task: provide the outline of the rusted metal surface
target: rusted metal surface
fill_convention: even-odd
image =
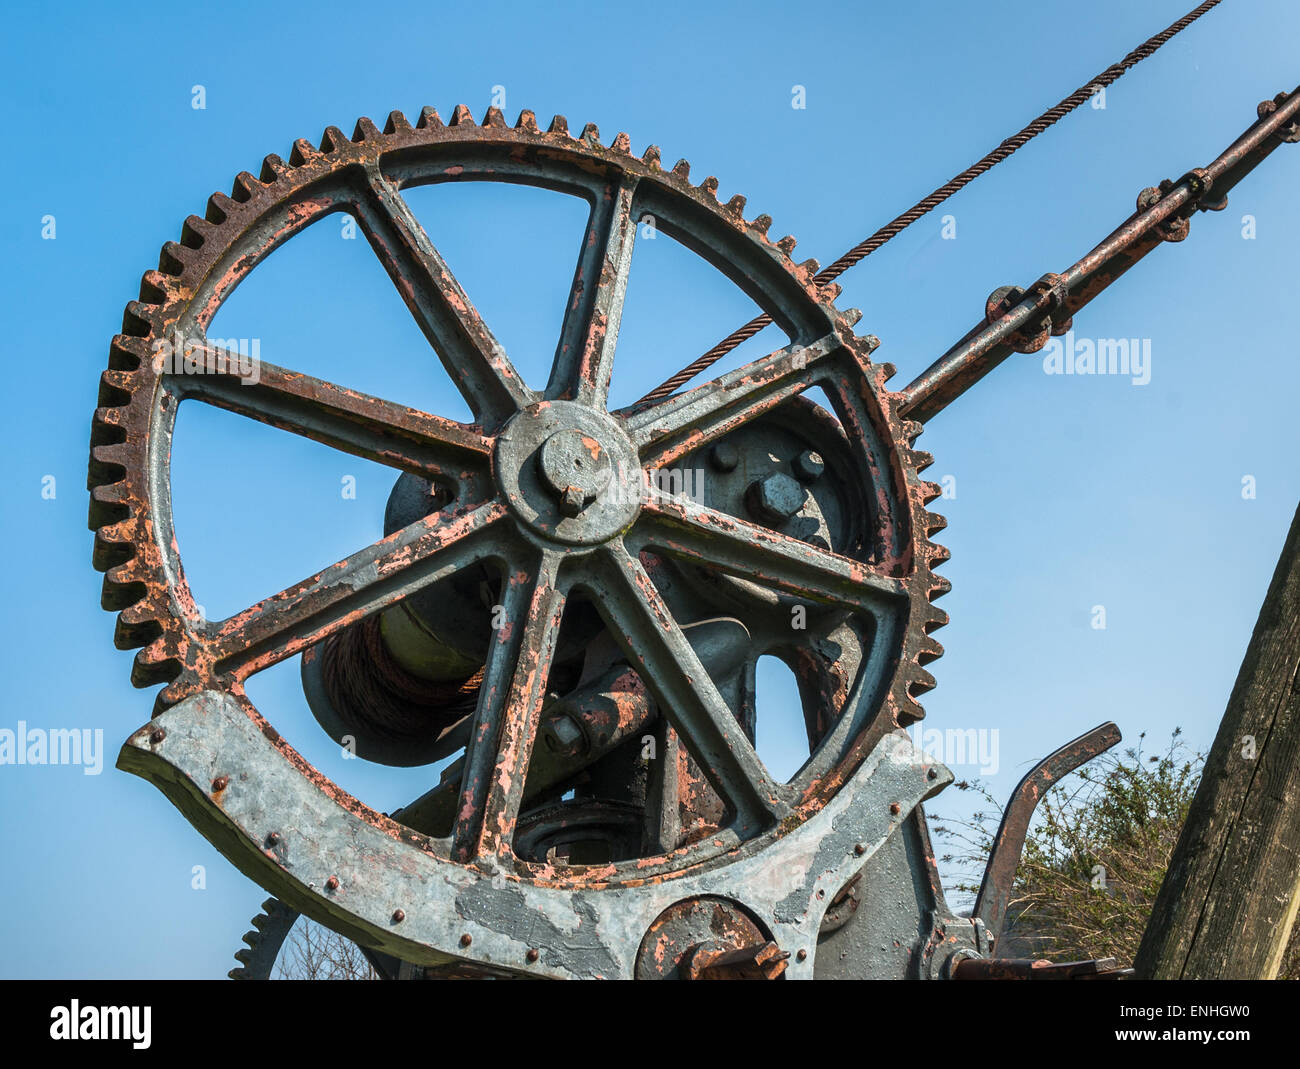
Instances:
[[[957,980],[1108,980],[1122,979],[1132,974],[1132,969],[1120,969],[1115,958],[1094,959],[1063,963],[1055,963],[1042,959],[991,959],[965,958],[955,963],[950,978]]]
[[[813,282],[816,263],[793,264],[793,240],[770,241],[764,217],[746,221],[741,197],[720,205],[714,178],[692,186],[687,163],[665,171],[654,148],[635,159],[622,134],[607,148],[590,125],[575,139],[560,118],[544,133],[526,111],[512,130],[494,108],[478,124],[460,107],[446,125],[428,108],[414,127],[395,112],[382,132],[363,118],[350,139],[331,127],[316,148],[300,140],[287,161],[269,156],[258,178],[243,173],[166,247],[113,342],[91,437],[91,518],[106,607],[119,612],[118,645],[141,648],[132,677],[138,685],[165,682],[147,738],[127,745],[122,760],[173,794],[176,768],[138,757],[178,747],[174,710],[214,709],[214,695],[226,694],[260,737],[286,745],[243,696],[250,675],[301,652],[313,709],[347,702],[328,668],[330,645],[364,631],[392,699],[378,713],[360,690],[353,716],[321,719],[336,740],[358,728],[388,739],[365,756],[414,765],[460,748],[447,827],[431,838],[375,815],[286,749],[280,769],[392,843],[413,843],[470,882],[511,879],[569,892],[651,885],[756,857],[813,823],[852,786],[892,732],[924,715],[915,698],[934,683],[922,666],[942,651],[931,635],[947,618],[930,603],[949,587],[933,571],[948,555],[929,538],[944,522],[924,507],[939,491],[919,476],[931,458],[911,448],[920,426],[900,419],[886,383],[894,369],[870,362],[876,339],[853,334],[860,312],[839,312]],[[376,543],[221,622],[203,620],[186,583],[166,488],[176,410],[182,399],[211,404],[402,471],[417,504]],[[466,425],[265,364],[256,383],[242,381],[203,333],[229,292],[273,250],[324,214],[351,212],[474,416]],[[534,391],[521,377],[400,195],[406,186],[466,179],[534,184],[584,198],[592,208],[547,387]],[[792,339],[784,348],[665,403],[633,411],[608,411],[608,389],[637,222],[648,214],[760,301]],[[556,754],[593,778],[661,717],[668,760],[649,762],[640,805],[653,851],[606,864],[561,864],[553,849],[517,856],[524,801],[533,772],[540,805],[574,768],[544,773]],[[836,707],[809,712],[810,761],[788,784],[775,781],[754,752],[753,660],[775,646],[813,680],[808,695],[833,694]],[[491,574],[503,612],[473,673],[474,651],[445,630],[431,662],[411,636],[431,623],[418,598],[465,575]],[[231,799],[246,789],[249,770],[233,764],[225,791],[188,793],[183,808],[197,827],[245,868],[285,867],[291,825],[230,839]],[[574,609],[590,610],[613,644],[607,667],[624,666],[568,713],[549,715],[564,631]],[[756,427],[767,452],[743,445],[715,504],[643,484],[641,477],[720,452],[710,470],[723,480],[727,448]],[[692,645],[691,630],[728,604],[761,605],[762,627],[742,627],[749,659],[709,661]],[[395,928],[414,933],[417,898],[383,905],[363,927],[373,949]],[[462,945],[459,934],[426,943],[421,959],[488,960],[481,935]],[[420,697],[438,708],[444,681],[474,712],[421,723]],[[357,922],[333,913],[358,884],[334,863],[325,877],[342,881],[323,908],[343,928]],[[180,337],[189,362],[159,361],[159,342]],[[809,611],[809,634],[790,638],[791,607]],[[560,805],[548,832],[562,831],[583,812]],[[833,412],[799,400],[812,387],[823,389]],[[311,907],[300,886],[285,888],[287,900]],[[554,961],[544,967],[588,973],[601,970]],[[822,911],[823,897],[795,911]]]
[[[1032,816],[1046,792],[1063,777],[1117,744],[1121,739],[1120,731],[1113,722],[1107,722],[1064,745],[1040,762],[1024,776],[1013,792],[994,840],[978,895],[971,916],[983,923],[994,948],[1004,925],[1016,874]]]
[[[677,902],[718,896],[761,923],[767,938],[792,955],[786,973],[793,978],[812,977],[818,933],[826,906],[849,880],[894,838],[920,801],[951,783],[951,773],[916,750],[903,732],[885,735],[855,775],[818,814],[758,852],[734,851],[719,863],[640,883],[606,881],[578,889],[499,870],[493,878],[447,858],[437,843],[362,805],[311,768],[256,713],[246,699],[208,690],[160,714],[170,725],[164,741],[154,744],[151,723],[129,738],[118,765],[155,782],[193,823],[213,810],[210,784],[225,766],[236,770],[221,802],[218,844],[236,865],[289,906],[378,952],[421,966],[461,961],[532,975],[560,978],[633,977],[639,947],[652,922]],[[884,796],[901,802],[902,816],[893,815],[878,801]],[[330,876],[340,881],[334,894],[322,891]]]
[[[910,418],[926,422],[1015,352],[1034,353],[1054,334],[1063,334],[1070,326],[1073,315],[1151,251],[1167,241],[1181,241],[1187,236],[1190,217],[1198,211],[1219,211],[1227,206],[1227,193],[1279,145],[1299,139],[1300,89],[1259,105],[1259,120],[1207,167],[1191,171],[1175,182],[1167,180],[1139,194],[1137,212],[1079,261],[1060,274],[1047,274],[1025,292],[1014,286],[996,290],[989,300],[984,319],[901,392],[900,410]]]
[[[901,394],[887,388],[894,369],[871,362],[877,339],[853,333],[861,313],[836,310],[812,262],[792,263],[793,239],[768,240],[766,216],[746,221],[743,197],[719,204],[716,178],[692,186],[686,162],[665,171],[655,147],[635,159],[623,134],[607,148],[590,125],[575,139],[558,117],[544,133],[527,111],[512,130],[494,108],[478,124],[460,107],[447,125],[429,108],[414,127],[394,112],[382,132],[363,118],[350,139],[335,129],[238,179],[166,247],[112,344],[91,435],[91,528],[120,647],[139,648],[132,681],[165,684],[151,722],[127,740],[118,764],[154,782],[229,859],[286,903],[363,944],[374,959],[426,974],[580,977],[1107,975],[1100,962],[1050,967],[991,958],[1033,806],[1053,781],[1119,739],[1107,724],[1052,755],[1023,780],[1005,816],[972,919],[947,910],[921,805],[952,777],[913,748],[901,729],[918,719],[946,615],[931,603],[949,587],[935,572],[948,553],[930,539],[945,523],[925,507],[940,491],[920,476],[933,460],[913,448],[921,423],[1012,351],[1033,352],[1156,243],[1180,240],[1194,211],[1222,209],[1226,192],[1280,141],[1300,139],[1295,94],[1261,105],[1261,121],[1210,166],[1142,193],[1139,212],[1068,272],[990,295],[985,322]],[[178,403],[208,403],[400,471],[379,540],[226,620],[204,621],[186,583],[170,509],[170,454]],[[326,214],[350,211],[474,416],[462,424],[265,364],[255,382],[242,381],[203,333],[226,296],[271,251]],[[404,187],[474,179],[529,184],[584,198],[591,210],[546,387],[525,383],[402,198]],[[609,387],[637,225],[647,215],[743,288],[789,336],[789,344],[697,388],[648,406],[609,410]],[[364,758],[398,766],[456,756],[438,786],[390,816],[376,812],[313,769],[245,697],[247,677],[299,653],[312,712],[335,741],[359,734]],[[758,759],[755,661],[771,653],[795,671],[809,744],[808,761],[783,783]],[[705,471],[694,493],[648,476]],[[181,364],[157,359],[167,339],[183,339]]]

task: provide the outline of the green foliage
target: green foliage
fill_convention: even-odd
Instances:
[[[1043,799],[1028,837],[1014,886],[1008,924],[998,951],[1000,956],[1047,956],[1059,961],[1115,956],[1122,967],[1131,965],[1200,777],[1205,755],[1189,751],[1176,728],[1164,753],[1144,754],[1144,735],[1121,755],[1106,754],[1061,781]],[[956,783],[958,789],[974,792],[990,805],[965,821],[949,821],[933,829],[937,839],[954,849],[941,859],[958,867],[959,877],[952,889],[958,896],[975,894],[1000,818],[1001,806],[979,781]]]

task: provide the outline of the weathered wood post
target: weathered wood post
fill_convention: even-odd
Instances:
[[[1292,524],[1219,729],[1136,958],[1135,973],[1141,978],[1276,978],[1300,904],[1300,508]]]

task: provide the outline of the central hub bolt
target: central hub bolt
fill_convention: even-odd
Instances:
[[[611,468],[608,454],[596,438],[575,429],[564,429],[555,432],[544,442],[538,455],[538,467],[542,481],[556,498],[562,515],[572,517],[578,515],[607,485],[611,476]]]

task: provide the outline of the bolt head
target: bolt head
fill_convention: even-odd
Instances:
[[[573,718],[567,715],[560,714],[547,719],[544,728],[544,735],[548,748],[554,753],[573,755],[585,748],[585,736],[581,728]]]
[[[739,462],[739,452],[733,444],[726,442],[718,442],[711,449],[709,455],[710,465],[718,472],[726,473],[735,470]]]
[[[399,908],[394,911],[392,915],[392,919],[393,923],[401,923],[405,918],[404,910]]]
[[[612,475],[610,457],[597,439],[576,429],[567,428],[555,432],[544,442],[538,455],[538,468],[542,481],[556,497],[563,515],[576,516],[606,487]]]
[[[211,787],[214,793],[220,792],[226,789],[229,784],[229,776],[222,775],[213,780]]]
[[[165,739],[166,735],[165,729],[159,728],[153,731],[150,736],[150,742],[155,745],[159,744]]]
[[[339,879],[335,876],[330,876],[325,883],[325,888],[329,891],[334,891],[338,889],[339,885]]]
[[[526,954],[526,961],[531,964],[536,963],[539,958],[539,951],[535,948],[530,948]]]
[[[795,459],[793,466],[796,476],[800,482],[807,484],[815,482],[824,473],[825,465],[823,458],[819,453],[813,450],[805,450]]]
[[[559,507],[562,514],[569,517],[576,517],[586,505],[587,499],[585,494],[579,487],[571,486],[565,489],[560,498]]]
[[[889,808],[892,815],[899,815],[901,811],[901,807],[898,802],[891,803]]]
[[[469,947],[472,942],[472,936],[468,933],[463,933],[459,940],[461,947]]]
[[[751,484],[746,495],[746,504],[753,515],[763,523],[774,526],[782,525],[803,508],[808,492],[793,478],[783,473],[773,473]]]

